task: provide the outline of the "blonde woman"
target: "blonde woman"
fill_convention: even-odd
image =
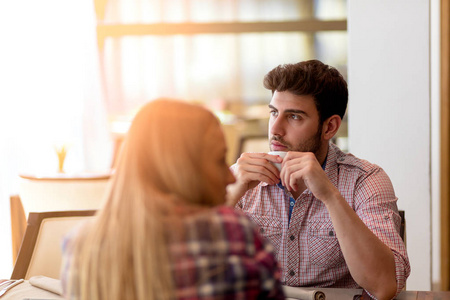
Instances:
[[[92,221],[84,225],[65,240],[62,279],[65,296],[69,299],[118,299],[280,299],[284,298],[279,279],[280,275],[271,245],[261,238],[256,228],[245,215],[225,206],[226,186],[235,181],[225,161],[226,147],[224,137],[218,121],[212,113],[202,107],[168,99],[160,99],[151,102],[142,108],[135,118],[128,133],[108,194],[102,207]]]

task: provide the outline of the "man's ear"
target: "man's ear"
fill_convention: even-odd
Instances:
[[[340,117],[337,115],[333,115],[324,121],[323,125],[322,129],[323,127],[322,135],[325,140],[330,140],[337,132],[340,126],[342,121]]]

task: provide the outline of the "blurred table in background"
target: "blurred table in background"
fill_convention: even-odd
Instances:
[[[71,174],[60,173],[49,175],[41,175],[21,174],[19,182],[19,195],[12,195],[10,198],[13,259],[15,261],[22,239],[26,226],[26,220],[29,212],[62,211],[73,210],[94,210],[99,208],[103,199],[106,190],[112,174],[110,171],[105,173],[93,173]]]
[[[111,174],[111,172],[103,173],[59,174],[38,176],[40,175],[21,174],[19,184],[19,195],[23,205],[26,217],[29,212],[58,211],[71,210],[85,210],[98,209],[105,193]]]

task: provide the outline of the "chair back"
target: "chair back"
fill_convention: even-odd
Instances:
[[[242,153],[249,152],[266,152],[270,151],[269,147],[269,143],[267,135],[250,135],[246,136],[241,136],[239,142],[236,160],[239,158]]]
[[[20,197],[17,195],[11,195],[10,198],[11,227],[12,247],[13,264],[15,264],[17,257],[27,225],[26,217]]]
[[[402,239],[405,243],[406,245],[406,226],[405,215],[405,211],[403,210],[399,210],[399,212],[401,219],[400,235]]]
[[[65,235],[82,221],[88,218],[92,218],[97,210],[86,210],[82,211],[55,211],[49,212],[29,213],[27,227],[24,236],[11,277],[11,279],[28,279],[34,276],[40,275],[49,277],[59,279],[62,257],[62,240]]]

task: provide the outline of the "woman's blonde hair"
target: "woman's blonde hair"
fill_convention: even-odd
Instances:
[[[218,120],[211,112],[199,106],[168,99],[158,99],[144,106],[136,116],[129,130],[119,158],[117,167],[103,205],[92,222],[81,230],[72,244],[72,263],[69,268],[67,296],[76,299],[112,299],[171,299],[175,297],[173,280],[171,273],[167,242],[169,231],[177,231],[179,216],[204,207],[219,205],[204,187],[205,179],[201,161],[207,157],[208,146],[223,138]]]

